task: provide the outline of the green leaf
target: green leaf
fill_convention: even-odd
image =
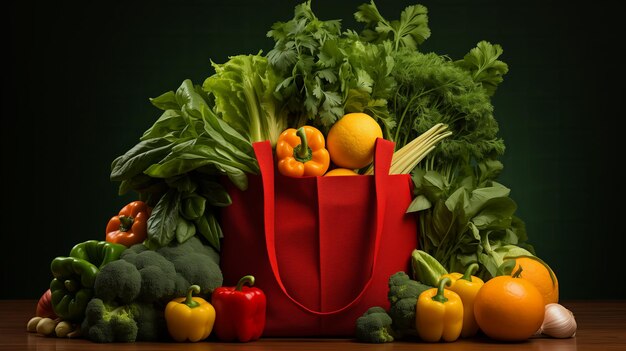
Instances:
[[[480,241],[481,240],[480,231],[479,227],[473,223],[471,222],[468,223],[469,233],[471,234],[472,238],[478,241]]]
[[[147,228],[147,236],[151,243],[157,247],[162,247],[168,245],[173,239],[176,233],[179,217],[180,193],[174,189],[170,189],[165,195],[164,194],[153,209],[151,215],[148,219]]]
[[[499,270],[500,264],[491,256],[484,253],[480,253],[479,255],[478,253],[478,260],[481,265],[482,265],[489,275],[490,277],[494,277],[497,276]]]
[[[358,11],[354,15],[356,21],[365,24],[365,28],[361,33],[361,37],[364,41],[371,42],[380,42],[388,38],[388,33],[392,32],[392,28],[386,20],[382,16],[378,10],[373,0],[368,4],[363,4],[358,7]]]
[[[207,139],[197,139],[185,142],[175,146],[170,153],[162,160],[158,163],[151,166],[145,171],[146,174],[156,178],[168,178],[187,173],[198,168],[211,164],[219,168],[222,167],[229,170],[238,173],[242,172],[253,173],[256,171],[233,157],[227,157],[228,153],[218,143],[213,140]]]
[[[516,264],[515,260],[505,260],[498,268],[496,272],[496,276],[505,275],[511,275],[512,271]]]
[[[380,13],[372,0],[369,4],[364,4],[358,7],[358,11],[355,14],[355,19],[359,22],[365,23],[365,28],[361,33],[362,40],[368,42],[379,43],[388,40],[392,41],[396,50],[401,47],[405,47],[414,50],[426,40],[431,34],[428,24],[427,8],[421,4],[408,6],[401,12],[400,20],[387,21]]]
[[[365,69],[357,69],[356,72],[357,79],[355,85],[357,89],[368,93],[371,93],[374,82],[372,78]]]
[[[468,218],[476,216],[487,204],[490,201],[497,198],[508,198],[510,193],[510,189],[498,183],[493,182],[491,187],[487,187],[475,189],[471,192],[470,198],[465,209],[465,212]],[[510,204],[505,209],[510,212]]]
[[[499,84],[503,81],[503,77],[508,71],[508,65],[497,59],[502,55],[503,51],[500,45],[493,45],[486,41],[480,41],[475,48],[471,49],[469,53],[464,56],[463,60],[456,61],[455,64],[471,72],[473,78],[476,82],[481,84],[490,97],[494,94]]]
[[[422,188],[423,192],[431,201],[439,199],[446,193],[449,187],[445,178],[439,173],[435,171],[427,171],[423,176]]]
[[[507,197],[500,198],[491,199],[484,204],[481,209],[471,220],[473,224],[480,229],[484,229],[488,228],[493,229],[505,229],[510,227],[513,214],[516,210],[517,206],[513,200]]]
[[[123,155],[118,157],[112,162],[110,178],[113,181],[120,181],[132,178],[136,175],[141,173],[148,167],[153,164],[158,162],[169,153],[173,144],[164,137],[145,140],[140,142]]]
[[[147,130],[143,134],[140,140],[146,140],[154,138],[162,137],[172,132],[180,131],[184,129],[186,125],[186,121],[182,116],[180,110],[170,109],[165,111],[153,125]]]
[[[182,201],[181,214],[184,218],[190,220],[194,220],[200,217],[204,214],[206,208],[206,204],[207,200],[202,196],[194,193],[183,197]]]
[[[212,206],[221,207],[229,206],[232,202],[230,196],[224,187],[220,183],[212,181],[205,179],[201,179],[199,182],[200,190],[199,188],[198,193],[206,198],[208,203]]]
[[[170,177],[165,179],[166,184],[171,188],[178,190],[182,194],[187,194],[195,192],[197,188],[197,185],[191,178],[188,174],[182,174],[176,176]]]
[[[212,211],[206,211],[204,215],[195,221],[198,231],[209,243],[213,248],[219,252],[220,248],[220,240],[223,236],[223,234],[220,226]]]
[[[264,141],[268,140],[274,145],[278,137],[287,127],[289,123],[288,110],[284,108],[285,102],[278,100],[275,93],[276,88],[285,78],[269,67],[268,58],[259,55],[243,55],[233,56],[224,64],[213,64],[216,73],[204,81],[203,90],[215,97],[214,112],[225,122],[250,142]],[[213,123],[213,129],[220,130]],[[298,59],[297,64],[302,63]]]
[[[432,206],[431,202],[423,195],[420,195],[416,196],[408,207],[406,211],[408,213],[413,212],[417,212],[425,210],[431,208]]]
[[[176,110],[180,108],[176,100],[175,92],[169,91],[155,98],[151,98],[150,101],[154,106],[164,111],[172,109]]]
[[[142,173],[141,173],[131,178],[121,181],[118,190],[118,195],[123,195],[133,190],[140,192],[150,187],[154,187],[158,184],[162,184],[161,180],[150,177]]]
[[[394,24],[396,35],[400,40],[403,46],[412,49],[417,49],[418,45],[421,45],[426,39],[430,37],[431,32],[428,26],[428,12],[426,7],[420,4],[408,6],[401,14],[400,21],[395,23]]]
[[[432,286],[436,286],[441,276],[449,272],[432,256],[423,250],[416,249],[412,251],[411,258],[411,262],[413,273],[413,278],[421,283]]]
[[[449,242],[455,242],[451,236],[456,233],[454,212],[449,210],[445,205],[444,201],[435,201],[432,213],[432,217],[430,218],[432,231],[428,233],[432,240],[438,242],[438,246],[442,244],[446,239]]]
[[[179,218],[176,228],[176,239],[178,243],[183,243],[196,234],[196,229],[195,225],[184,218]]]
[[[248,187],[248,179],[246,174],[241,169],[222,164],[216,164],[215,166],[224,173],[228,176],[228,177],[238,189],[242,190],[246,190]]]

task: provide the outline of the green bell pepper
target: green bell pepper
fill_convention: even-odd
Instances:
[[[109,262],[119,259],[120,255],[127,248],[123,245],[94,240],[90,240],[76,245],[71,249],[69,257],[56,257],[51,263],[51,271],[54,277],[50,284],[52,306],[55,313],[64,320],[79,322],[83,319],[87,304],[94,294],[93,289],[96,277],[100,269]]]
[[[121,254],[126,248],[124,245],[107,242],[105,241],[89,240],[74,246],[70,252],[70,256],[88,261],[96,266],[100,269],[106,264],[119,258]]]

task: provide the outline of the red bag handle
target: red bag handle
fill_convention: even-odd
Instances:
[[[253,145],[259,166],[263,184],[264,206],[264,219],[266,247],[271,268],[278,284],[282,291],[291,301],[304,310],[317,315],[332,315],[343,311],[353,306],[362,298],[373,280],[374,272],[376,267],[382,231],[386,196],[386,191],[384,178],[388,176],[394,149],[394,143],[385,139],[377,138],[375,148],[374,172],[376,199],[376,227],[374,249],[374,255],[368,279],[358,295],[350,302],[341,308],[330,311],[317,311],[307,307],[292,297],[288,292],[282,281],[278,267],[275,245],[275,221],[274,210],[275,206],[274,185],[274,163],[271,146],[268,141],[254,143]]]

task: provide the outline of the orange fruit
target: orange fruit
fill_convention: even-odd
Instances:
[[[352,169],[360,169],[370,164],[373,160],[375,142],[377,138],[382,138],[382,129],[375,119],[364,113],[348,113],[332,125],[327,136],[327,148],[330,154],[331,161],[338,167]]]
[[[474,300],[474,315],[480,329],[490,338],[505,341],[521,341],[530,338],[542,325],[544,318],[544,304],[543,297],[537,288],[529,281],[523,278],[515,278],[511,276],[497,276],[487,281],[479,290]]]
[[[358,175],[358,173],[353,170],[344,168],[336,168],[332,170],[331,170],[324,174],[326,176],[351,176]]]
[[[530,256],[519,256],[521,257],[509,258],[511,259],[515,259],[516,264],[511,273],[513,275],[521,265],[522,270],[519,276],[531,282],[540,292],[544,298],[544,305],[551,303],[558,303],[559,299],[559,289],[557,277],[549,266],[543,261],[536,257]]]

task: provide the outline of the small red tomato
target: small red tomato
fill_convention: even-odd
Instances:
[[[50,288],[43,293],[38,302],[36,310],[36,316],[46,318],[56,319],[57,317],[53,309],[51,301],[51,293]]]

